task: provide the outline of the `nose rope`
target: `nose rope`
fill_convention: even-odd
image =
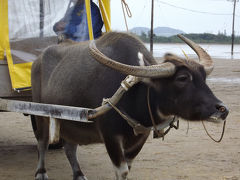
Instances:
[[[225,120],[223,125],[222,132],[221,136],[219,140],[214,139],[207,130],[207,129],[203,121],[202,120],[202,124],[203,126],[205,131],[210,138],[215,142],[220,143],[223,138],[225,130],[226,124],[226,120]]]

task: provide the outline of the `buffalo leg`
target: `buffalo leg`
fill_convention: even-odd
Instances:
[[[73,144],[65,142],[64,147],[65,153],[69,161],[72,168],[73,174],[73,180],[87,180],[87,179],[82,172],[79,165],[77,157],[77,146],[78,146],[77,144]]]
[[[144,134],[136,136],[128,137],[126,141],[125,141],[126,143],[124,145],[124,155],[128,165],[129,171],[131,168],[131,166],[134,159],[138,154],[141,150],[147,139],[149,135],[149,133],[145,134]]]
[[[49,136],[49,120],[48,118],[40,117],[36,117],[36,122],[37,128],[36,135],[35,133],[38,143],[38,161],[37,170],[35,175],[35,179],[38,180],[48,180],[48,178],[45,167],[45,156],[48,148]]]
[[[115,168],[115,172],[117,180],[127,180],[127,176],[129,172],[128,166],[126,161],[124,155],[122,144],[122,138],[118,137],[114,137],[108,136],[106,137],[104,137],[105,145],[111,160]]]

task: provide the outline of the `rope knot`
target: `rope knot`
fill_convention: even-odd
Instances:
[[[140,79],[137,77],[130,75],[129,75],[121,82],[121,86],[125,89],[123,90],[127,91],[134,85],[139,82]]]

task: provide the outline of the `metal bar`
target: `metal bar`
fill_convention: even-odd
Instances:
[[[48,117],[60,119],[75,121],[82,122],[90,122],[92,121],[88,121],[88,113],[95,110],[86,108],[78,107],[74,107],[58,105],[46,104],[30,102],[21,101],[13,100],[9,100],[0,98],[0,110],[4,111],[15,112],[33,115]]]
[[[235,17],[235,12],[236,4],[236,0],[234,0],[233,11],[233,16],[232,29],[232,40],[231,53],[232,57],[233,55],[234,51],[233,53],[234,49],[234,40],[235,34],[234,36],[235,30],[234,31]]]
[[[151,16],[151,23],[150,38],[150,51],[153,55],[153,30],[154,16],[154,0],[152,0]]]
[[[38,35],[42,38],[44,35],[44,0],[40,0],[39,4],[40,12],[40,17],[39,15],[40,21],[40,25],[39,23],[40,29],[40,35]]]

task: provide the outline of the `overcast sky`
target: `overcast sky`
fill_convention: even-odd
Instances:
[[[154,21],[154,27],[169,27],[182,30],[187,33],[212,33],[217,34],[219,31],[223,33],[225,29],[228,35],[230,35],[232,31],[232,24],[233,2],[225,0],[155,0]],[[127,3],[132,13],[132,18],[127,18],[128,25],[129,29],[136,27],[150,27],[151,7],[151,0],[125,0]],[[111,0],[112,26],[112,30],[126,30],[120,0]],[[235,27],[235,34],[240,35],[240,2],[237,2],[236,8]]]

